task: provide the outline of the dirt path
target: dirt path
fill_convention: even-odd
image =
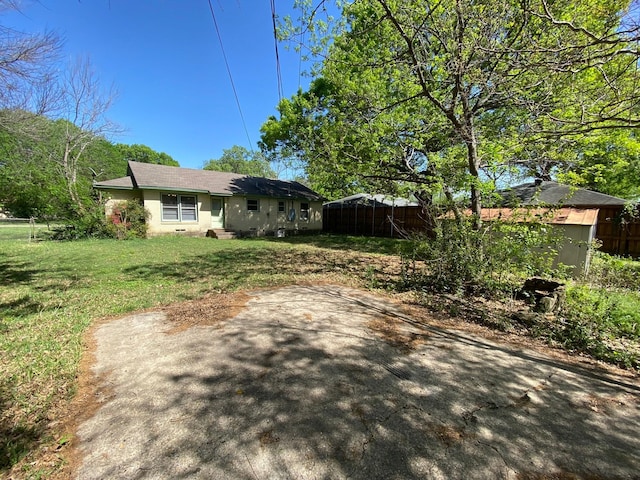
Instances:
[[[560,478],[638,478],[640,467],[640,384],[627,378],[609,376],[540,355],[532,351],[512,348],[470,334],[417,325],[391,302],[359,291],[333,286],[298,286],[253,292],[245,308],[228,320],[179,328],[161,312],[149,312],[112,321],[96,329],[96,360],[93,370],[101,379],[102,405],[78,430],[82,462],[76,472],[77,479],[156,479],[195,478],[256,479],[488,478],[525,479]]]

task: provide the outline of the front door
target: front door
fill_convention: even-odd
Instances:
[[[224,203],[222,197],[211,197],[211,228],[216,229],[224,229]]]

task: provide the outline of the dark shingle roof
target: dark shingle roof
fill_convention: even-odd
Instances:
[[[582,207],[621,206],[627,204],[626,200],[597,192],[561,184],[551,181],[528,183],[513,187],[499,192],[503,200],[501,203],[505,206],[526,205],[544,205]]]
[[[105,181],[101,182],[94,183],[95,188],[121,189],[132,189],[133,185],[132,178],[129,176],[123,177]]]
[[[307,187],[297,182],[291,181],[277,180],[225,172],[191,169],[129,161],[129,176],[94,184],[97,189],[124,188],[130,188],[198,192],[205,192],[214,195],[228,196],[232,195],[265,196],[281,198],[300,198],[315,201],[323,200],[321,196]]]

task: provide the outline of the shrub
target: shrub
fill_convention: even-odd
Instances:
[[[106,228],[106,224],[103,207],[97,203],[91,205],[86,211],[66,221],[64,225],[54,228],[48,237],[53,240],[75,240],[89,238],[104,238],[110,235]]]
[[[593,257],[588,278],[588,282],[597,286],[606,287],[624,288],[636,291],[640,291],[640,262],[616,256],[609,255],[598,251]]]
[[[149,213],[139,200],[131,200],[116,204],[108,218],[106,228],[107,232],[113,237],[118,239],[145,238],[147,231],[147,221],[149,217]]]
[[[552,275],[552,263],[556,253],[557,236],[552,228],[540,223],[521,223],[502,221],[486,222],[480,230],[474,229],[469,221],[444,221],[436,231],[434,238],[424,236],[416,237],[406,244],[403,254],[403,277],[407,287],[427,287],[435,291],[462,294],[482,293],[491,296],[503,296],[510,293],[524,278],[534,275]]]
[[[574,285],[567,289],[566,302],[561,316],[540,329],[537,334],[560,344],[563,348],[589,354],[595,358],[603,360],[629,368],[640,368],[640,353],[637,346],[640,339],[640,313],[636,307],[640,302],[640,293],[591,287],[584,285]]]

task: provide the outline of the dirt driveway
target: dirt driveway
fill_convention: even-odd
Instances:
[[[97,412],[78,428],[81,463],[75,474],[78,479],[174,479],[178,478],[271,479],[306,479],[511,478],[515,479],[640,478],[640,386],[636,380],[613,376],[546,357],[538,353],[492,342],[470,334],[417,324],[389,300],[338,286],[293,286],[249,293],[251,300],[232,318],[212,325],[178,328],[161,312],[149,312],[111,321],[94,331],[97,344],[94,373],[99,376],[104,397]]]

